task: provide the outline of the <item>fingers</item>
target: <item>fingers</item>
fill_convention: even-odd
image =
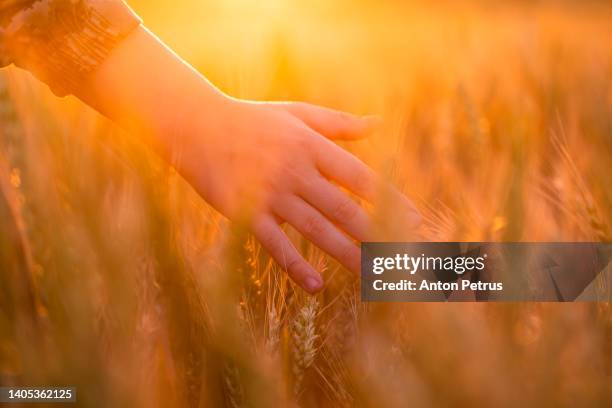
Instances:
[[[315,158],[319,171],[325,176],[337,182],[368,201],[373,202],[379,192],[380,187],[376,173],[356,157],[339,146],[328,140],[319,137],[316,144],[315,151]]]
[[[291,196],[278,201],[275,210],[279,216],[295,227],[301,234],[321,249],[329,254],[354,273],[358,274],[360,270],[360,252],[358,247],[319,212],[300,198],[296,196]]]
[[[305,103],[289,103],[284,105],[286,110],[301,120],[308,126],[315,131],[328,138],[340,140],[353,140],[365,137],[379,126],[380,120],[377,116],[359,116],[318,106]]]
[[[369,217],[365,210],[356,202],[344,192],[324,178],[320,176],[313,176],[315,180],[305,185],[304,190],[301,194],[303,198],[313,206],[318,209],[335,224],[351,236],[356,240],[362,242],[368,240],[370,225]]]
[[[309,293],[313,294],[319,291],[323,286],[323,281],[321,275],[302,257],[286,235],[272,216],[266,215],[259,218],[254,222],[253,231],[255,236],[269,253],[271,257],[275,259],[278,264],[285,269],[291,278],[301,287]]]
[[[389,184],[385,182],[371,169],[356,157],[329,140],[319,137],[314,137],[315,143],[315,159],[320,172],[326,177],[337,182],[359,196],[373,203],[380,197],[391,202],[394,207],[399,207],[405,220],[409,223],[409,227],[415,227],[421,224],[421,218],[415,206],[407,197]]]

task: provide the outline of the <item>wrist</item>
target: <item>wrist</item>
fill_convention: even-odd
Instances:
[[[222,93],[203,80],[192,93],[177,99],[167,109],[168,114],[156,132],[157,138],[166,146],[170,153],[179,154],[196,146],[202,146],[219,143],[219,137],[227,137],[227,126],[238,114],[240,102]]]
[[[87,85],[77,93],[78,97],[119,124],[125,129],[142,137],[164,156],[170,158],[180,153],[191,139],[202,134],[209,134],[208,127],[214,126],[224,112],[228,112],[234,100],[230,98],[217,89],[200,74],[166,47],[161,41],[145,28],[140,26],[127,36],[112,52],[91,78]]]

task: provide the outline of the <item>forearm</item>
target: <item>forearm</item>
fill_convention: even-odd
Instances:
[[[9,58],[0,59],[0,63],[14,63],[29,70],[48,84],[57,95],[73,94],[149,144],[176,168],[202,197],[222,214],[245,225],[295,281],[312,294],[322,288],[322,277],[303,258],[278,224],[285,221],[352,271],[359,273],[359,251],[354,241],[371,241],[370,219],[366,211],[339,187],[347,189],[364,200],[375,202],[378,192],[401,205],[395,213],[404,214],[406,226],[415,226],[420,220],[411,203],[397,191],[383,185],[373,171],[362,162],[328,139],[352,140],[364,136],[376,125],[374,120],[303,103],[259,104],[236,100],[225,95],[165,46],[141,25],[140,21],[122,0],[86,0],[74,2],[59,0],[39,0],[33,8],[22,7],[12,20],[19,30],[4,30],[0,24],[0,51],[9,51]],[[9,9],[0,7],[0,23],[2,15]]]
[[[136,29],[116,47],[104,62],[83,85],[73,92],[76,96],[129,131],[143,136],[165,153],[172,153],[177,143],[184,143],[185,136],[190,132],[187,125],[191,123],[213,123],[210,119],[218,117],[228,99],[222,92],[217,89],[199,73],[176,55],[148,30],[141,26]]]

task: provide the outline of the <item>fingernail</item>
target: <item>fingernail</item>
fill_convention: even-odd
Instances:
[[[323,283],[322,281],[319,277],[309,276],[307,277],[306,277],[304,281],[305,289],[310,293],[314,293],[318,291],[322,288]]]

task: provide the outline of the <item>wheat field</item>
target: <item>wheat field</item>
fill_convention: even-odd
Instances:
[[[439,304],[363,304],[359,299],[359,281],[293,231],[288,230],[309,260],[322,272],[328,285],[321,294],[310,298],[294,286],[247,232],[227,222],[196,195],[177,173],[162,162],[136,136],[125,133],[74,98],[59,99],[24,72],[11,68],[0,71],[0,188],[9,206],[0,206],[0,385],[75,385],[80,407],[262,406],[391,407],[418,406],[608,406],[612,404],[612,309],[609,303]],[[385,126],[368,140],[343,144],[411,197],[424,215],[423,235],[430,241],[612,241],[612,5],[603,1],[424,2],[232,0],[214,1],[177,0],[173,2],[136,0],[129,2],[152,30],[223,90],[237,97],[261,100],[301,100],[359,113],[379,113]],[[389,213],[380,207],[376,220],[393,236],[400,236]]]

